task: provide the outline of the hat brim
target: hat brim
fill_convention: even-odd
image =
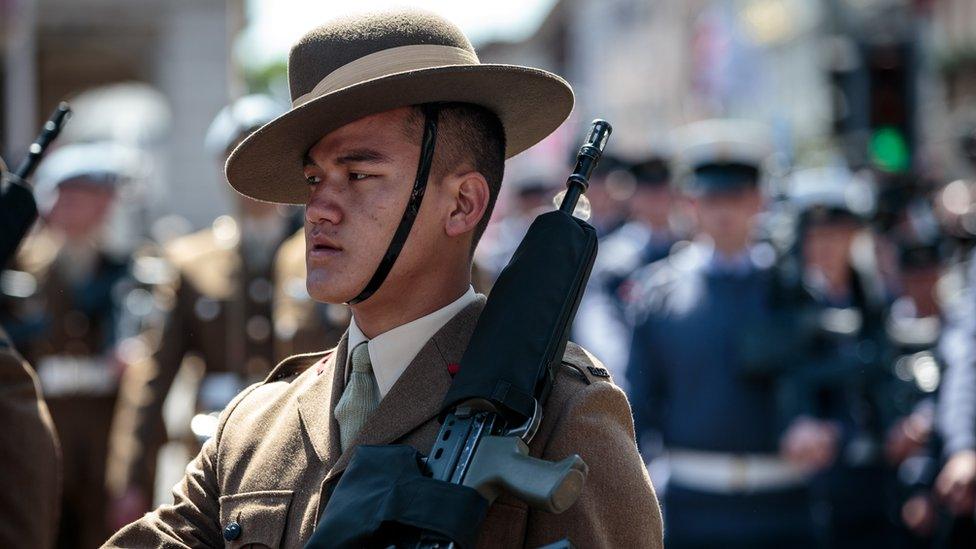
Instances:
[[[230,185],[243,195],[262,201],[291,204],[306,204],[309,191],[304,179],[303,158],[310,148],[328,133],[365,116],[405,106],[435,102],[463,102],[483,106],[499,116],[506,134],[506,159],[514,156],[542,140],[566,120],[572,110],[574,99],[572,89],[564,79],[546,71],[521,66],[481,64],[446,66],[398,73],[366,81],[329,93],[293,109],[262,127],[238,145],[227,160],[225,172]]]

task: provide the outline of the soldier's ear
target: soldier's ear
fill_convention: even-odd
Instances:
[[[471,170],[462,174],[449,177],[445,183],[447,187],[451,210],[445,222],[445,230],[448,236],[458,236],[474,230],[487,211],[490,193],[488,184],[484,176],[480,172]]]

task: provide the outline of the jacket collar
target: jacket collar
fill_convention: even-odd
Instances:
[[[448,371],[448,365],[459,363],[486,301],[485,296],[478,296],[477,300],[466,307],[443,326],[422,348],[367,421],[354,442],[346,452],[341,452],[337,424],[332,413],[344,389],[344,364],[336,358],[347,355],[348,334],[342,338],[336,350],[320,368],[323,373],[313,377],[313,383],[299,397],[300,415],[305,429],[319,458],[329,470],[323,482],[327,482],[344,470],[358,445],[390,444],[400,439],[439,414],[443,398],[451,384],[452,378]]]
[[[340,446],[338,425],[331,411],[341,396],[344,386],[344,369],[341,361],[336,357],[345,357],[347,352],[348,334],[344,334],[333,352],[326,357],[309,371],[310,378],[309,385],[302,390],[298,397],[299,414],[304,428],[318,458],[328,466],[336,462],[340,454]]]

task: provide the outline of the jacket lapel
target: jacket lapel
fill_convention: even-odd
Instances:
[[[345,361],[347,353],[348,332],[340,340],[334,352],[321,363],[312,367],[315,371],[310,377],[309,385],[298,395],[299,414],[304,428],[318,457],[329,470],[341,454],[338,425],[332,412],[342,393],[344,386]]]
[[[448,365],[459,363],[486,301],[485,296],[478,296],[477,300],[469,305],[449,321],[427,342],[384,398],[365,424],[354,442],[346,452],[342,453],[332,470],[326,475],[325,484],[345,470],[357,446],[391,444],[438,415],[444,397],[452,382],[452,378],[448,371]]]

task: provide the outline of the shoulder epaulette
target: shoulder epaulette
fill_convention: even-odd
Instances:
[[[335,350],[334,348],[328,350],[310,353],[300,354],[291,356],[281,361],[268,375],[265,379],[265,383],[275,382],[296,375],[300,374],[318,362],[330,356]]]
[[[561,365],[566,372],[587,384],[592,384],[598,382],[611,382],[611,376],[609,372],[594,356],[584,349],[573,343],[568,343]]]

